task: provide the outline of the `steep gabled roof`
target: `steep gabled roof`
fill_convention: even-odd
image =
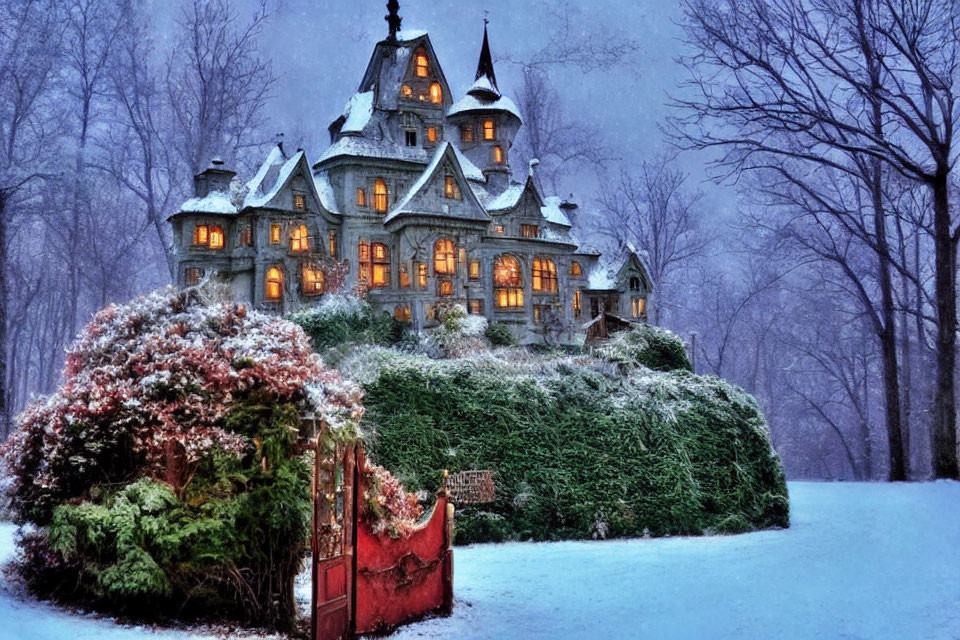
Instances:
[[[485,203],[485,206],[488,211],[504,211],[516,207],[519,203],[525,193],[531,193],[535,199],[538,206],[543,207],[545,202],[536,186],[532,176],[528,175],[526,181],[522,183],[512,183],[502,192]]]
[[[450,88],[446,80],[427,32],[418,30],[409,30],[398,33],[396,41],[385,40],[377,43],[371,57],[358,89],[359,93],[375,91],[374,108],[393,110],[398,109],[398,100],[404,76],[411,62],[413,52],[421,46],[426,50],[437,79],[443,91],[444,104],[449,104]]]
[[[394,206],[384,219],[384,224],[403,216],[429,216],[480,221],[489,221],[490,219],[468,182],[459,158],[458,150],[447,140],[437,148],[431,161],[407,192]],[[450,211],[436,210],[436,200],[425,193],[438,177],[445,174],[446,169],[451,169],[459,187],[461,196],[460,200],[451,200],[442,204],[453,205],[461,211]]]
[[[272,207],[282,209],[288,209],[289,205],[277,203],[276,198],[293,177],[299,173],[303,178],[321,213],[327,214],[336,213],[326,206],[326,202],[319,194],[304,151],[300,150],[279,165],[277,160],[283,156],[277,146],[272,150],[256,175],[248,184],[249,190],[244,200],[242,208],[251,208]]]
[[[649,290],[653,291],[653,284],[647,264],[641,253],[633,245],[629,244],[616,250],[609,250],[602,253],[588,275],[588,289],[593,290],[617,290],[617,281],[626,267],[632,262],[641,273]]]

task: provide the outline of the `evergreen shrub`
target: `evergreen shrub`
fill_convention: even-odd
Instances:
[[[365,385],[366,431],[376,434],[370,451],[378,462],[405,479],[409,489],[437,490],[442,470],[490,469],[496,472],[497,496],[494,504],[462,507],[457,513],[457,543],[516,539],[548,539],[723,533],[789,525],[787,488],[780,463],[772,448],[764,419],[753,397],[717,378],[680,371],[661,373],[640,366],[620,375],[608,375],[603,361],[584,356],[536,356],[517,349],[461,359],[433,360],[376,348],[350,356],[342,370]]]
[[[648,325],[641,325],[614,335],[610,341],[595,349],[597,356],[620,365],[627,369],[640,365],[658,371],[693,370],[684,344],[680,338],[668,330]]]
[[[511,346],[516,344],[516,340],[513,334],[505,324],[498,322],[491,322],[487,327],[484,333],[485,336],[494,347]]]
[[[376,310],[366,301],[351,295],[325,295],[320,304],[290,315],[288,319],[302,327],[311,339],[315,350],[324,355],[331,349],[341,348],[346,345],[366,344],[381,345],[394,345],[404,340],[407,329],[405,324],[397,321],[388,313]]]

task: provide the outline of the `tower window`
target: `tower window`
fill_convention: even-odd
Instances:
[[[472,126],[466,125],[468,126],[462,126],[460,131],[461,133],[461,141],[467,143],[473,142],[474,138],[474,134]]]
[[[505,227],[501,224],[495,224],[494,229],[495,233],[502,234],[505,232]]]
[[[444,186],[444,197],[451,199],[460,199],[461,195],[459,187],[454,176],[446,176]]]
[[[265,294],[267,300],[279,300],[282,298],[283,280],[283,273],[279,267],[272,267],[267,271],[266,282],[266,289]]]
[[[405,142],[406,146],[417,146],[417,132],[414,128],[414,130],[405,130]]]
[[[357,191],[356,204],[360,207],[367,207],[367,200],[365,190],[364,188],[358,188]]]
[[[493,159],[496,164],[502,164],[504,161],[504,157],[503,148],[498,145],[493,147]]]
[[[306,210],[306,197],[302,194],[293,194],[293,208],[296,210]]]
[[[209,245],[209,227],[206,225],[195,225],[194,229],[193,244],[196,245]]]
[[[483,140],[494,140],[496,137],[496,129],[494,120],[488,119],[483,121]]]
[[[441,104],[443,100],[443,94],[442,89],[439,83],[432,83],[429,90],[430,101],[435,104]]]
[[[381,178],[377,178],[375,182],[374,191],[374,207],[377,212],[383,213],[387,212],[388,194],[386,182]]]
[[[427,129],[427,138],[428,142],[433,143],[437,142],[437,131],[436,127],[432,126]]]
[[[218,250],[224,248],[224,233],[222,227],[218,226],[211,226],[209,229],[209,245],[210,249]]]
[[[454,246],[452,240],[446,239],[441,239],[436,241],[434,248],[434,270],[436,274],[453,275],[456,269],[455,261]]]
[[[401,264],[399,268],[399,283],[401,288],[409,288],[411,283],[409,273],[406,264]]]
[[[415,76],[424,78],[429,76],[429,62],[426,53],[422,50],[418,50],[415,54]]]

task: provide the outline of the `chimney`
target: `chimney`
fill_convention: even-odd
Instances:
[[[230,186],[232,179],[236,176],[236,172],[224,168],[224,162],[221,158],[217,157],[211,161],[211,165],[201,173],[195,175],[194,180],[194,193],[195,197],[202,198],[206,196],[211,192],[217,191],[225,193],[229,193]]]

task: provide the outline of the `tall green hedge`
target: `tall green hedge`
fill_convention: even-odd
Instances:
[[[607,376],[568,358],[534,376],[489,362],[453,361],[431,364],[423,360],[386,360],[377,376],[366,380],[367,428],[376,434],[372,444],[374,457],[413,488],[437,489],[442,470],[491,469],[497,473],[497,498],[494,504],[460,508],[457,517],[457,543],[518,539],[549,539],[736,532],[789,524],[788,503],[784,474],[770,443],[764,420],[753,398],[721,380],[685,372],[655,373],[643,367],[624,377]]]

